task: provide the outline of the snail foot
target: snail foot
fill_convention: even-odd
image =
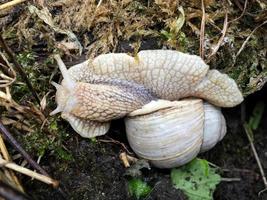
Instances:
[[[108,122],[101,122],[91,121],[79,118],[71,114],[66,113],[62,113],[61,117],[69,122],[73,129],[79,134],[83,137],[88,138],[92,138],[94,137],[103,135],[107,133],[110,127],[110,123]]]

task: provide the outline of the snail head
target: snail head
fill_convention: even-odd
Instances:
[[[115,119],[120,118],[133,111],[140,108],[154,98],[147,89],[140,85],[134,83],[115,79],[110,80],[104,79],[100,81],[93,83],[82,82],[78,81],[76,82],[69,73],[65,65],[59,56],[60,55],[54,55],[64,79],[60,85],[56,83],[51,83],[57,88],[56,96],[57,108],[49,114],[52,115],[62,112],[61,116],[71,115],[81,119],[102,122],[106,122]]]
[[[56,61],[63,76],[64,80],[63,80],[61,85],[57,83],[53,82],[52,81],[52,85],[56,87],[57,91],[56,94],[56,99],[57,105],[58,105],[56,109],[50,113],[50,115],[54,115],[60,112],[67,112],[71,110],[77,103],[77,99],[74,96],[76,95],[73,95],[77,84],[68,73],[67,69],[65,65],[61,59],[59,55],[55,55],[54,57]]]

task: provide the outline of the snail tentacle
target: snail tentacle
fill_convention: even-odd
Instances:
[[[54,55],[55,60],[56,60],[62,75],[65,80],[66,85],[65,86],[70,90],[74,89],[74,88],[76,84],[76,83],[72,77],[70,76],[66,67],[62,60],[58,54]]]

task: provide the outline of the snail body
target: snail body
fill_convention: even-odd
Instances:
[[[232,107],[243,101],[243,97],[234,80],[216,70],[209,70],[209,66],[198,56],[186,54],[177,51],[169,50],[144,50],[146,51],[141,51],[134,57],[128,55],[124,53],[114,53],[104,54],[74,66],[69,69],[69,73],[75,80],[85,82],[94,82],[100,80],[113,78],[135,82],[144,86],[161,99],[172,100],[178,100],[187,97],[198,97],[204,99],[213,104],[220,107]]]
[[[110,121],[116,119],[120,118],[150,102],[151,100],[156,99],[148,90],[141,85],[123,80],[100,80],[96,83],[92,84],[93,83],[78,82],[73,79],[69,74],[64,64],[59,56],[55,56],[61,71],[64,78],[61,85],[55,83],[51,83],[57,88],[56,96],[57,108],[49,114],[52,115],[61,112],[61,116],[69,122],[75,131],[84,137],[93,137],[105,134],[108,130],[110,125]]]

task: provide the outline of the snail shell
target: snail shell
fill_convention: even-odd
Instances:
[[[180,166],[190,161],[197,156],[200,151],[205,151],[213,147],[225,134],[226,130],[225,125],[225,121],[219,109],[207,103],[203,104],[202,99],[185,99],[187,100],[175,101],[167,101],[163,100],[153,101],[142,108],[131,113],[129,115],[125,120],[127,137],[131,147],[138,156],[148,160],[155,166],[161,168],[170,168]]]
[[[204,102],[204,111],[205,115],[204,126],[204,134],[201,149],[200,151],[203,152],[207,151],[214,147],[217,143],[218,142],[222,140],[226,133],[226,122],[224,117],[222,113],[221,114],[221,109],[212,105],[208,103]]]

